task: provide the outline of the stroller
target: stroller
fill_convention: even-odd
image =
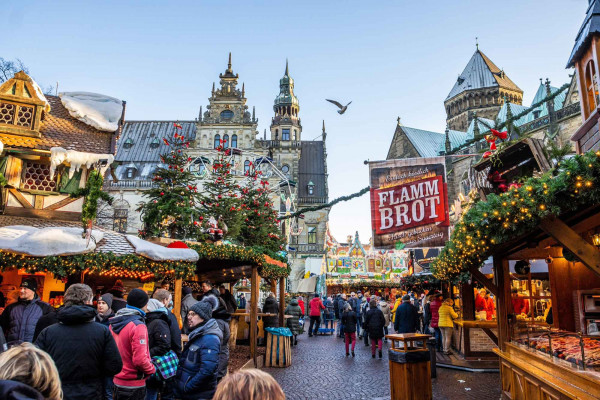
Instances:
[[[318,334],[325,335],[333,335],[335,332],[334,323],[335,319],[335,315],[332,306],[328,306],[326,310],[321,313],[321,324],[318,330]]]

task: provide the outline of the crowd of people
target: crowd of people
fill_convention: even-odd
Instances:
[[[78,283],[69,285],[64,295],[64,305],[56,310],[37,296],[37,280],[28,277],[21,282],[18,298],[6,305],[0,316],[0,399],[86,399],[127,400],[180,399],[231,399],[230,395],[241,390],[255,390],[254,398],[280,400],[286,397],[271,376],[258,371],[227,374],[229,358],[229,321],[237,306],[236,300],[223,285],[218,289],[207,281],[201,283],[202,292],[197,298],[193,298],[191,288],[183,288],[182,315],[183,331],[188,334],[187,341],[182,348],[182,334],[177,318],[173,313],[173,297],[168,284],[155,290],[151,297],[142,289],[130,289],[125,300],[123,284],[118,280],[108,292],[95,296],[88,285]]]

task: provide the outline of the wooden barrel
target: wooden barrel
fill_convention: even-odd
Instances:
[[[265,359],[265,367],[287,367],[291,365],[291,348],[290,341],[291,337],[285,336],[274,335],[267,331],[267,339]]]

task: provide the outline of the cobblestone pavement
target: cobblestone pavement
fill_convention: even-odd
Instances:
[[[333,400],[341,399],[348,400],[368,399],[373,400],[390,400],[389,374],[387,354],[389,343],[383,345],[384,359],[371,359],[370,346],[366,347],[362,340],[356,344],[356,358],[346,357],[343,339],[330,336],[319,336],[310,338],[304,334],[299,337],[298,346],[292,349],[292,366],[285,368],[265,368],[281,385],[288,400],[322,399]],[[489,399],[500,400],[500,379],[498,373],[475,373],[439,368],[437,368],[438,377],[433,380],[433,396],[435,400],[475,399],[480,400]]]

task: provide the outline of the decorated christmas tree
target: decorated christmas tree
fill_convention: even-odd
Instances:
[[[278,213],[273,207],[273,203],[270,198],[268,188],[269,184],[266,179],[261,179],[262,172],[251,165],[248,174],[248,178],[242,189],[242,208],[244,211],[244,218],[239,237],[240,242],[247,246],[260,246],[268,250],[275,252],[282,250],[284,243],[280,236],[280,231],[277,221]]]
[[[157,169],[152,178],[156,185],[144,192],[144,197],[148,197],[149,201],[140,203],[138,209],[142,215],[143,229],[138,232],[142,238],[167,236],[171,238],[196,240],[203,237],[202,227],[203,217],[197,208],[200,196],[195,183],[197,178],[188,170],[187,165],[191,160],[185,150],[189,145],[189,141],[181,133],[181,125],[175,124],[175,133],[171,139],[162,139],[170,151],[160,156],[161,161],[164,166]]]
[[[225,143],[222,139],[217,149],[217,155],[212,166],[212,174],[208,174],[203,183],[202,192],[199,201],[199,207],[200,211],[204,217],[205,229],[209,229],[213,228],[219,231],[219,239],[222,233],[222,238],[236,242],[239,234],[243,219],[240,187],[232,173],[232,160],[231,151],[235,150],[225,148]]]

